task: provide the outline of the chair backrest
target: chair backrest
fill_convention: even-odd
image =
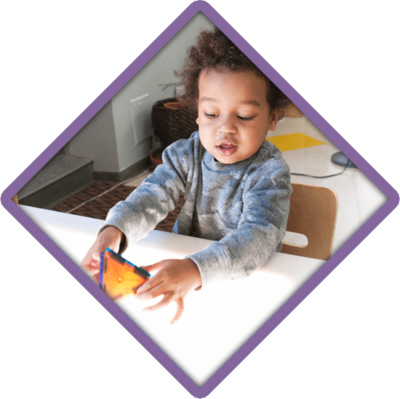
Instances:
[[[292,183],[293,190],[290,201],[290,209],[287,227],[287,231],[302,234],[306,236],[309,244],[305,247],[300,247],[283,243],[281,252],[284,253],[307,257],[318,259],[326,260],[330,259],[336,222],[337,210],[337,195],[331,190],[324,187],[302,184]]]

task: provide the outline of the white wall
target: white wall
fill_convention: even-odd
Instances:
[[[202,28],[213,29],[214,25],[202,13],[198,13],[171,41],[160,51],[153,58],[82,130],[68,143],[66,150],[72,155],[86,157],[93,160],[93,169],[98,172],[120,172],[142,160],[148,156],[152,148],[152,136],[150,119],[152,106],[156,101],[166,98],[175,96],[175,86],[171,86],[164,89],[166,84],[179,83],[178,79],[173,75],[173,71],[181,68],[188,46],[195,44],[195,39]],[[130,101],[144,95],[148,95],[141,100],[141,107]],[[135,140],[135,135],[148,138],[144,140]],[[129,47],[125,50],[129,53]]]

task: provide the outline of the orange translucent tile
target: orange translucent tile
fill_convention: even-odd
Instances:
[[[129,295],[136,294],[137,289],[147,281],[151,276],[148,272],[141,268],[136,266],[108,248],[101,255],[99,281],[99,286],[110,298],[114,300],[123,298]]]

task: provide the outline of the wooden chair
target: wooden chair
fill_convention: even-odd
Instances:
[[[292,183],[293,190],[290,201],[290,209],[287,227],[287,231],[302,234],[306,236],[308,240],[308,245],[304,247],[283,243],[281,253],[290,254],[324,260],[328,260],[331,255],[332,246],[336,222],[337,210],[337,195],[331,190],[324,187],[302,184]]]

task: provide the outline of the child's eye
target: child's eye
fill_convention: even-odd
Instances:
[[[249,117],[244,117],[238,116],[239,119],[244,121],[248,121],[253,119],[255,116]]]
[[[210,118],[214,118],[218,116],[217,114],[208,113],[204,113],[206,117]]]

